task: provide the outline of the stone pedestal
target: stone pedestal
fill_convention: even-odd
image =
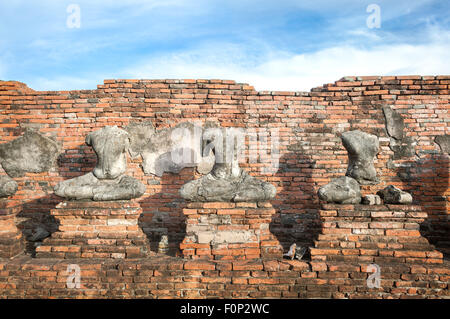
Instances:
[[[269,202],[252,203],[248,202],[235,203],[225,202],[194,202],[188,204],[183,213],[186,217],[186,236],[180,246],[184,258],[219,260],[244,260],[262,258],[282,258],[282,248],[275,236],[269,231],[269,225],[275,212]]]
[[[140,205],[133,201],[105,201],[101,202],[89,201],[67,201],[59,204],[51,212],[59,224],[58,231],[52,234],[50,238],[45,239],[41,246],[36,248],[36,257],[41,258],[142,258],[147,256],[150,251],[149,244],[146,236],[138,225],[138,219],[142,211]]]
[[[15,216],[21,211],[21,207],[19,202],[6,199],[0,199],[0,258],[10,258],[20,254],[24,251],[25,243],[22,233],[15,225]]]
[[[322,223],[322,232],[315,243],[315,248],[311,248],[311,256],[313,261],[328,261],[376,263],[433,263],[438,264],[443,263],[443,254],[435,249],[420,233],[420,225],[427,217],[427,213],[422,211],[420,206],[406,205],[354,205],[322,204],[322,208],[319,212]]]

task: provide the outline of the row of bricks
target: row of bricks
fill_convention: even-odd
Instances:
[[[276,212],[275,209],[218,209],[192,209],[186,208],[182,210],[184,215],[201,215],[206,214],[229,215],[244,215],[249,218],[255,217],[256,218],[262,218],[273,215]]]
[[[419,243],[414,243],[410,244],[406,243],[395,243],[391,242],[383,243],[370,241],[364,242],[358,242],[336,241],[326,241],[320,240],[322,241],[315,241],[315,248],[333,248],[337,247],[348,248],[376,249],[393,249],[399,250],[403,249],[408,250],[429,250],[430,246],[427,242]]]
[[[94,238],[105,239],[124,239],[128,238],[131,239],[140,238],[144,236],[142,231],[139,228],[139,231],[133,230],[127,230],[118,232],[116,231],[108,231],[108,230],[96,232],[92,231],[93,232],[80,231],[82,230],[76,231],[72,231],[56,232],[52,234],[52,238],[68,239],[75,238],[83,238],[90,239]],[[125,227],[131,227],[130,225]]]
[[[355,230],[358,229],[360,230],[365,229],[419,229],[419,223],[415,222],[408,222],[384,221],[369,221],[365,222],[363,221],[324,221],[322,224],[324,228],[338,228],[343,229],[350,228]]]
[[[438,259],[443,257],[442,253],[437,251],[429,251],[407,250],[393,250],[385,249],[381,250],[373,249],[340,249],[314,248],[310,249],[312,256],[321,256],[338,255],[342,255],[365,256],[363,255],[372,256],[383,256],[406,257],[430,258],[434,258]]]

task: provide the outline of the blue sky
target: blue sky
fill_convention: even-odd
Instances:
[[[147,0],[89,0],[42,0],[38,1],[18,0],[1,0],[0,5],[0,79],[21,81],[38,90],[93,89],[105,79],[120,78],[156,79],[173,78],[200,78],[229,79],[254,85],[257,90],[281,90],[304,91],[349,75],[368,75],[419,74],[423,75],[450,74],[450,2],[446,0],[329,1],[281,0],[276,1],[256,0]],[[381,28],[369,28],[365,20],[373,13],[365,11],[371,3],[380,7]],[[67,6],[74,3],[80,7],[80,28],[69,28]]]

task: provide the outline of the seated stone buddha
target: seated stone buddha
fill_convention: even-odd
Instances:
[[[92,146],[98,158],[96,166],[92,172],[72,179],[61,182],[54,189],[56,195],[70,199],[80,200],[85,199],[89,199],[97,201],[127,200],[142,196],[145,192],[146,188],[141,182],[130,176],[124,175],[127,167],[127,153],[130,143],[129,136],[127,132],[115,126],[108,127],[89,133],[86,138],[86,144]]]
[[[239,166],[238,159],[238,144],[231,129],[219,128],[206,130],[203,136],[203,156],[207,156],[210,151],[214,152],[215,162],[211,172],[196,180],[193,180],[183,185],[180,190],[180,194],[183,198],[191,201],[208,202],[216,201],[229,202],[252,202],[269,200],[274,198],[276,194],[276,188],[271,184],[260,180],[251,176]]]

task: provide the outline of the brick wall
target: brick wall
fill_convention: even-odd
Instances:
[[[183,213],[186,217],[186,236],[180,246],[184,258],[226,260],[275,259],[281,258],[283,254],[282,248],[276,237],[270,232],[269,225],[275,212],[270,202],[260,202],[256,203],[244,202],[233,203],[227,202],[212,202],[204,203],[194,202],[187,204],[187,208],[183,209]]]
[[[406,264],[410,265],[415,263],[424,264],[443,264],[443,254],[435,249],[420,233],[419,228],[427,217],[427,213],[421,211],[421,206],[401,205],[357,205],[323,204],[319,213],[322,221],[322,230],[315,244],[315,248],[311,248],[311,260],[358,263],[359,262],[380,264],[385,263]]]
[[[369,269],[367,264],[308,262],[295,260],[245,261],[191,261],[174,257],[164,256],[133,260],[80,260],[32,259],[27,255],[10,260],[0,260],[0,298],[166,298],[352,298],[450,298],[448,287],[450,271],[449,263],[439,265],[391,264],[381,265],[381,282],[379,288],[370,288],[367,284],[368,276],[374,271]],[[74,264],[80,267],[80,287],[72,286],[76,283],[67,278],[74,273],[67,267]]]
[[[62,200],[53,194],[53,188],[59,181],[84,174],[95,166],[95,153],[83,143],[87,133],[107,125],[123,126],[132,121],[151,121],[156,128],[170,127],[179,122],[198,120],[202,121],[211,120],[219,122],[222,126],[270,129],[279,128],[280,168],[275,174],[261,174],[260,164],[242,164],[250,174],[274,184],[279,193],[272,203],[277,212],[269,227],[286,249],[293,241],[311,245],[320,231],[319,206],[316,190],[332,178],[344,175],[347,167],[347,154],[340,141],[340,132],[357,129],[380,136],[380,152],[374,164],[382,181],[377,186],[363,186],[363,193],[373,193],[391,183],[412,193],[416,204],[428,213],[428,218],[422,225],[422,233],[442,251],[448,251],[449,216],[449,158],[433,141],[436,135],[450,134],[448,113],[450,76],[393,76],[389,77],[347,77],[307,92],[257,92],[249,85],[220,80],[107,80],[95,90],[69,91],[35,91],[18,82],[0,82],[0,141],[7,142],[22,134],[27,127],[36,128],[42,133],[56,139],[62,148],[57,166],[48,172],[36,174],[29,173],[22,178],[16,178],[20,189],[13,198],[23,202],[23,210],[18,217],[19,226],[26,234],[39,222],[52,229],[54,222],[49,212]],[[128,173],[140,179],[148,187],[145,195],[139,199],[143,212],[139,223],[151,240],[158,239],[158,234],[167,231],[173,252],[184,238],[185,226],[182,210],[184,204],[177,191],[187,181],[197,176],[193,168],[186,168],[179,174],[166,173],[161,177],[145,176],[139,166],[141,159],[129,160]],[[394,160],[389,144],[382,107],[390,106],[404,117],[406,135],[417,140],[416,157]]]

